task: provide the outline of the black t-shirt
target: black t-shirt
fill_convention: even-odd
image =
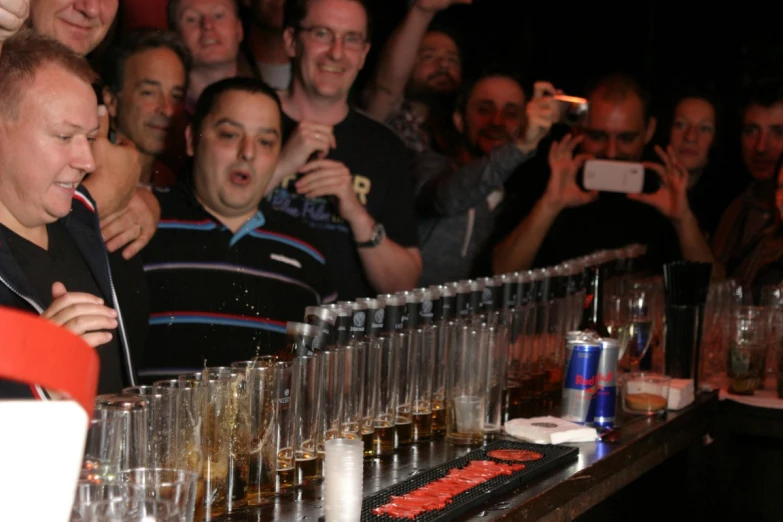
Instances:
[[[539,267],[555,265],[564,261],[592,253],[598,250],[619,248],[630,244],[637,243],[648,245],[647,258],[651,269],[658,273],[663,263],[681,258],[678,239],[672,223],[651,206],[628,199],[625,194],[601,193],[598,200],[584,206],[563,210],[553,224],[536,257],[535,266]]]
[[[38,294],[38,301],[45,309],[52,303],[51,289],[54,282],[61,282],[69,292],[79,292],[86,293],[106,299],[102,294],[86,263],[64,224],[58,221],[47,226],[49,249],[45,250],[3,226],[3,230],[9,247],[22,272]],[[98,394],[118,393],[124,385],[122,366],[120,356],[119,333],[116,329],[111,332],[113,336],[111,341],[96,348],[100,358],[100,371],[98,387]]]
[[[387,127],[351,109],[348,116],[333,128],[337,147],[329,152],[327,158],[344,163],[351,171],[357,196],[372,217],[383,225],[389,238],[404,247],[418,247],[418,242],[411,176],[408,164],[408,154],[401,140]],[[291,177],[283,181],[270,197],[273,208],[302,219],[322,237],[329,270],[337,286],[339,299],[352,300],[377,294],[370,285],[363,270],[350,227],[340,216],[330,197],[309,199],[298,194],[294,184],[297,178]],[[284,137],[288,139],[298,123],[284,115],[283,122]]]
[[[141,257],[140,253],[128,260],[121,257],[124,247],[112,253],[108,253],[109,264],[117,298],[121,311],[128,344],[134,367],[138,368],[142,361],[148,328],[149,308],[149,295]]]

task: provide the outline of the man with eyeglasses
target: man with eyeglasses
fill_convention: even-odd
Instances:
[[[294,64],[291,88],[282,94],[285,147],[274,179],[283,181],[270,196],[273,206],[303,220],[323,235],[330,270],[338,287],[339,298],[343,300],[410,289],[418,280],[422,267],[421,256],[418,248],[411,182],[405,147],[389,128],[348,107],[349,91],[365,61],[370,46],[368,15],[364,0],[290,0],[286,3],[284,36],[287,50]]]

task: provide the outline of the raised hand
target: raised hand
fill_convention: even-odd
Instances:
[[[96,169],[84,182],[91,194],[98,204],[98,212],[101,217],[105,217],[125,208],[134,194],[141,175],[141,167],[139,153],[132,142],[120,140],[114,145],[109,140],[109,119],[105,106],[100,106],[98,110],[99,122],[99,131],[92,148],[96,164]]]
[[[144,188],[137,188],[136,192],[125,208],[101,220],[101,232],[108,251],[113,252],[125,246],[122,254],[123,258],[130,259],[146,246],[156,232],[160,216],[160,206],[152,192]]]
[[[332,126],[324,125],[304,121],[299,123],[297,127],[288,139],[282,148],[278,168],[283,170],[283,176],[294,174],[316,154],[318,159],[325,158],[330,149],[337,148]]]
[[[583,140],[582,136],[573,137],[570,133],[559,142],[553,142],[549,152],[550,178],[543,198],[545,202],[559,210],[583,205],[593,201],[599,196],[597,192],[585,192],[577,184],[576,177],[579,170],[590,156],[586,154],[581,154],[575,157],[573,154],[575,149]]]
[[[310,198],[333,196],[337,199],[338,212],[343,219],[350,222],[356,217],[365,212],[364,208],[359,201],[353,188],[353,179],[349,170],[343,163],[326,159],[322,159],[309,162],[298,171],[305,175],[296,182],[296,188],[298,193]]]
[[[552,97],[556,92],[554,86],[548,82],[534,82],[534,97],[526,104],[526,113],[527,121],[525,129],[521,136],[517,140],[518,147],[525,152],[529,152],[536,149],[541,140],[547,135],[551,127],[558,117],[557,110],[557,103]]]
[[[658,210],[665,216],[675,222],[679,222],[690,215],[691,211],[687,198],[688,172],[677,159],[674,149],[670,146],[665,150],[658,146],[654,147],[655,152],[661,159],[664,165],[648,162],[643,162],[644,167],[655,171],[659,176],[662,182],[660,188],[654,194],[628,194],[629,198],[652,206]]]
[[[462,4],[471,4],[473,0],[416,0],[414,6],[424,11],[431,12],[439,12],[453,5]]]
[[[3,42],[18,32],[29,15],[30,0],[0,0],[0,48]]]
[[[55,282],[52,287],[52,304],[42,313],[43,317],[61,326],[78,335],[90,345],[96,347],[109,342],[112,338],[112,334],[103,330],[114,330],[118,324],[116,311],[104,305],[103,300],[91,294],[75,292],[68,292],[62,282]]]

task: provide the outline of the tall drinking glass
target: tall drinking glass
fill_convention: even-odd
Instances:
[[[487,369],[486,406],[485,410],[484,427],[485,437],[499,437],[502,424],[503,408],[508,349],[508,341],[509,331],[507,326],[498,325],[486,328],[487,336],[487,352],[488,356]]]
[[[202,430],[203,465],[202,474],[205,486],[204,511],[204,520],[211,520],[222,516],[227,513],[229,501],[229,461],[231,441],[231,425],[234,420],[232,417],[230,379],[223,378],[215,379],[206,376],[204,381],[207,398],[204,411]]]
[[[377,347],[380,371],[380,376],[376,383],[376,389],[374,395],[377,400],[375,411],[375,417],[373,421],[374,435],[373,443],[375,456],[388,456],[394,454],[394,428],[397,415],[397,394],[399,374],[399,364],[398,359],[402,338],[400,336],[386,335],[372,339],[371,343]]]
[[[460,445],[482,444],[484,440],[484,422],[486,414],[486,402],[488,349],[488,334],[486,326],[476,325],[460,325],[454,329],[455,340],[450,346],[449,352],[447,384],[447,427],[446,440],[453,444]]]
[[[80,477],[84,480],[95,481],[113,480],[122,468],[122,460],[123,448],[122,439],[125,426],[125,418],[102,418],[92,419],[87,433],[83,463]]]
[[[625,335],[626,349],[629,354],[632,372],[639,372],[639,364],[649,348],[654,328],[655,314],[654,316],[655,306],[654,299],[655,293],[649,290],[636,289],[629,291],[627,298],[627,325]]]
[[[208,368],[203,372],[206,380],[224,378],[229,382],[228,397],[229,403],[226,418],[230,435],[229,446],[227,507],[227,513],[233,513],[247,504],[247,486],[249,478],[250,426],[250,415],[249,398],[246,375],[246,369],[222,368]]]
[[[768,327],[763,307],[745,306],[740,306],[735,309],[732,317],[730,326],[731,330],[728,362],[729,392],[738,395],[753,395],[758,388],[760,382],[764,375]]]
[[[409,332],[393,332],[392,336],[400,338],[399,345],[398,364],[400,365],[398,381],[397,396],[398,403],[397,408],[397,415],[395,421],[395,449],[410,445],[413,441],[412,434],[412,430],[413,416],[412,412],[411,379],[413,373],[411,353],[411,346],[412,338]]]
[[[294,432],[294,407],[291,400],[291,393],[293,385],[293,363],[289,361],[281,361],[275,366],[276,380],[276,393],[277,399],[275,452],[277,456],[277,465],[275,491],[276,495],[294,487],[294,478],[295,474],[294,467],[295,456],[294,449],[295,445]]]
[[[381,373],[380,346],[376,343],[372,342],[368,339],[353,342],[360,342],[364,345],[365,355],[365,375],[362,384],[364,397],[363,406],[361,432],[364,445],[364,457],[375,457],[374,436],[374,420],[376,416],[376,410],[379,392],[378,385]]]
[[[363,386],[365,371],[365,355],[364,344],[359,342],[353,342],[344,346],[343,393],[343,406],[341,438],[361,439],[362,433],[362,422],[364,410],[364,390]]]
[[[312,484],[322,477],[320,462],[318,458],[318,442],[320,438],[321,421],[323,400],[323,369],[321,353],[308,356],[298,357],[293,360],[293,383],[292,398],[294,409],[295,468],[296,474],[294,482],[296,486]]]
[[[176,395],[174,389],[150,386],[143,386],[129,387],[122,390],[124,394],[137,395],[144,398],[148,401],[148,440],[149,452],[147,465],[151,467],[163,467],[168,468],[173,467],[176,450]]]
[[[420,442],[430,440],[432,436],[433,405],[432,394],[432,385],[435,363],[435,357],[437,342],[437,329],[431,326],[425,326],[410,331],[410,356],[411,360],[410,369],[410,394],[413,425],[412,434],[412,442]]]
[[[344,347],[337,347],[333,346],[322,352],[324,368],[324,408],[322,422],[321,438],[318,450],[322,460],[324,448],[323,443],[327,440],[341,438],[343,413],[345,353]]]
[[[249,505],[256,506],[270,502],[275,493],[277,462],[276,453],[268,451],[276,440],[277,386],[276,382],[277,376],[274,366],[256,366],[247,370],[251,429],[251,437],[248,492],[247,500]]]
[[[149,411],[149,406],[146,399],[137,395],[125,394],[109,394],[96,397],[94,417],[106,419],[117,418],[122,419],[121,452],[120,464],[122,468],[141,467],[146,465],[148,457]]]

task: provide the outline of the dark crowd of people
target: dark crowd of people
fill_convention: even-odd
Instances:
[[[725,107],[715,93],[691,85],[657,115],[645,84],[622,71],[585,79],[584,91],[563,93],[545,78],[527,83],[521,71],[487,62],[480,76],[465,78],[459,40],[435,15],[467,0],[415,0],[388,40],[374,41],[367,0],[0,0],[0,304],[36,313],[72,331],[98,350],[101,361],[99,392],[106,393],[146,380],[279,351],[284,346],[286,322],[301,320],[305,307],[552,265],[593,252],[637,243],[646,245],[651,267],[676,259],[712,262],[714,278],[728,277],[755,288],[783,280],[783,83],[762,77],[748,86],[741,106]],[[646,189],[637,194],[585,190],[581,170],[590,158],[643,163]],[[737,136],[750,185],[743,191],[728,190],[719,136]],[[569,121],[561,94],[584,96],[589,107],[584,120]],[[359,90],[356,81],[372,44],[380,47],[379,62]],[[7,382],[0,384],[2,395],[29,395],[29,388]],[[740,114],[741,129],[727,128],[727,110]]]

